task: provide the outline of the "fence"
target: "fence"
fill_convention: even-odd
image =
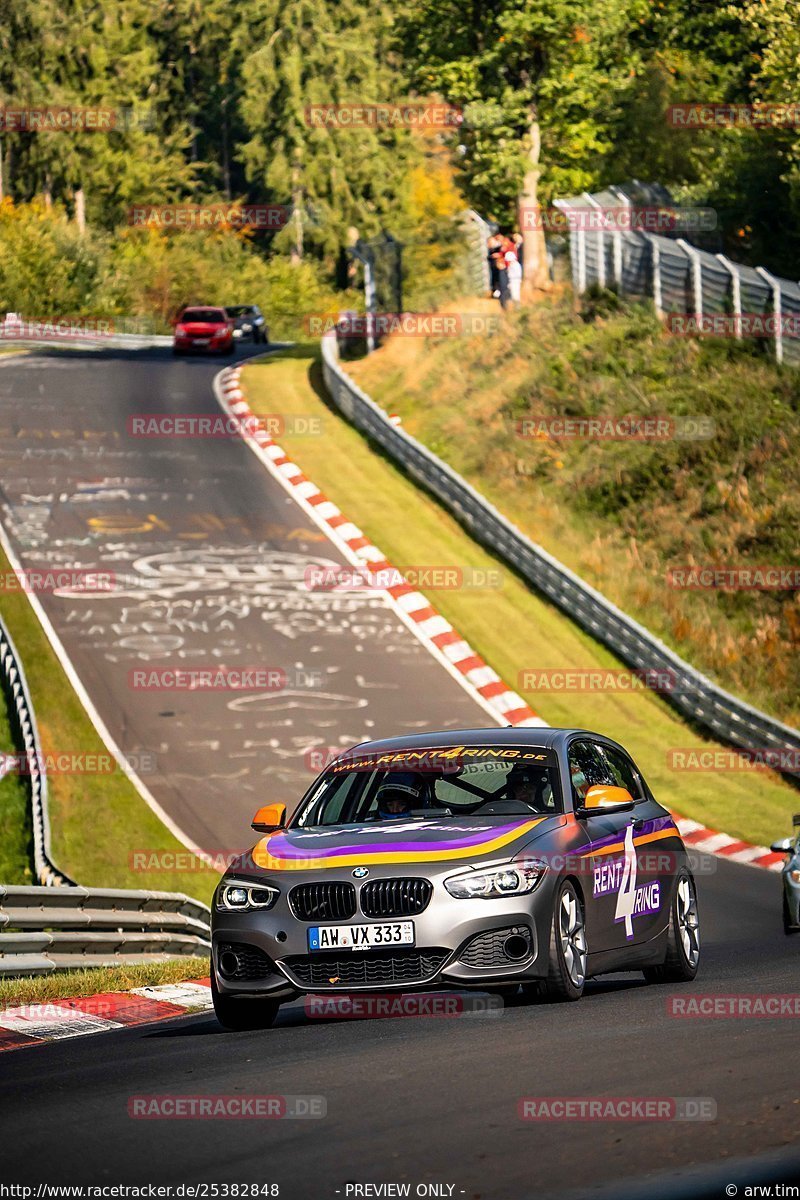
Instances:
[[[725,692],[666,647],[662,642],[517,529],[507,519],[442,460],[390,420],[380,407],[349,378],[339,365],[336,336],[331,333],[322,339],[324,381],[332,398],[345,417],[382,448],[402,468],[434,495],[477,539],[629,666],[676,680],[678,685],[664,695],[689,720],[731,745],[753,751],[772,751],[786,759],[778,769],[795,782],[800,782],[800,733]]]
[[[17,742],[26,756],[27,764],[26,778],[29,782],[31,813],[33,832],[33,853],[35,874],[40,883],[49,887],[74,885],[72,880],[57,867],[51,857],[48,812],[47,778],[44,768],[36,721],[22,664],[6,626],[0,617],[0,685],[3,689]]]
[[[0,976],[43,974],[63,967],[76,968],[162,960],[187,955],[204,955],[210,952],[209,908],[181,894],[68,887],[0,887]]]
[[[26,758],[25,778],[29,781],[33,839],[34,871],[42,886],[0,887],[0,976],[40,974],[66,966],[80,967],[158,960],[182,955],[205,953],[210,949],[210,910],[204,905],[181,894],[81,888],[54,864],[51,854],[47,799],[47,779],[35,716],[22,664],[6,627],[0,617],[0,683],[6,698],[15,738]]]
[[[728,332],[738,339],[754,336],[757,329],[772,342],[776,361],[800,366],[800,287],[796,281],[775,277],[763,268],[734,263],[721,253],[713,253],[681,237],[616,228],[594,228],[594,223],[602,224],[597,210],[633,208],[643,202],[638,188],[625,187],[554,201],[570,224],[569,238],[573,285],[580,294],[593,284],[618,290],[622,294],[651,299],[659,315],[669,320],[675,313],[690,318],[680,326],[684,332]],[[669,207],[671,203],[661,189],[656,203]],[[645,203],[652,202],[647,191]]]

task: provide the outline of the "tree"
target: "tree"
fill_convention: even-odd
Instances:
[[[407,128],[343,127],[329,114],[341,106],[366,106],[399,101],[401,97],[397,74],[387,60],[387,35],[378,9],[368,9],[355,0],[342,0],[333,6],[322,0],[253,0],[246,39],[254,47],[244,60],[241,112],[250,136],[241,151],[252,189],[265,188],[264,200],[292,205],[290,224],[277,236],[276,246],[291,250],[296,260],[310,247],[332,259],[345,240],[348,227],[354,226],[366,238],[390,223],[407,165],[414,152]]]
[[[478,209],[508,225],[520,219],[524,240],[525,276],[528,283],[542,283],[546,277],[544,235],[535,213],[555,195],[580,192],[595,179],[603,159],[611,150],[609,128],[614,98],[624,85],[637,58],[631,47],[631,34],[648,7],[644,0],[529,0],[494,0],[466,5],[457,0],[420,0],[405,8],[398,23],[398,39],[409,66],[411,83],[425,91],[436,89],[454,104],[464,106],[465,121],[462,128],[463,166],[468,194]]]

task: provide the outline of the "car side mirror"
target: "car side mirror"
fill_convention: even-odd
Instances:
[[[592,785],[588,790],[582,802],[577,811],[577,815],[583,817],[627,811],[634,807],[634,800],[630,793],[625,788],[607,785]]]
[[[792,838],[787,837],[779,840],[773,843],[770,848],[772,853],[781,854],[788,854],[792,852],[794,848],[794,843]]]
[[[284,827],[286,822],[286,806],[280,802],[261,807],[256,813],[252,822],[252,827],[255,831],[263,833],[273,832]]]

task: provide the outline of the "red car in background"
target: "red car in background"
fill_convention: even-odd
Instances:
[[[178,354],[194,350],[207,352],[230,353],[234,351],[233,323],[222,307],[203,307],[197,306],[184,309],[177,321],[174,330],[173,353]]]

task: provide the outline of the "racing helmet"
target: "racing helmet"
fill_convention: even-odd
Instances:
[[[399,772],[392,774],[390,778],[381,784],[377,793],[377,806],[380,817],[388,820],[401,819],[406,816],[412,808],[419,805],[421,794],[420,784],[416,776],[411,772]]]
[[[529,804],[538,807],[545,807],[545,788],[548,781],[546,773],[542,769],[531,764],[518,763],[513,766],[507,775],[505,794],[509,799],[520,799]],[[520,787],[525,789],[523,796],[519,797],[515,794]]]

